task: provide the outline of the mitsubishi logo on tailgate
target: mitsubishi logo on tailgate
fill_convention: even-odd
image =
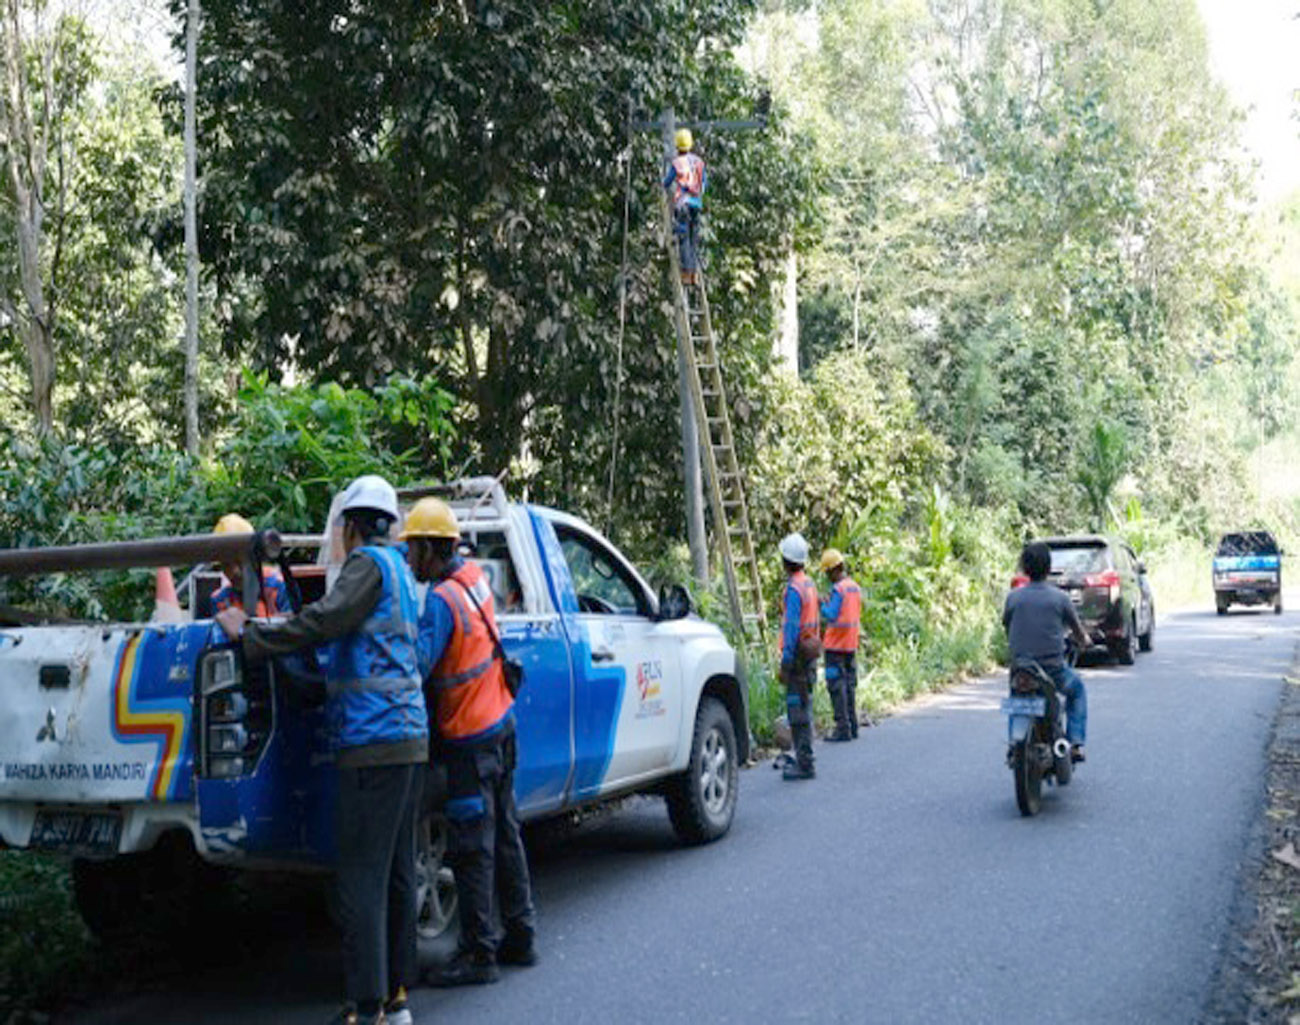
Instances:
[[[48,709],[45,723],[38,732],[36,738],[37,743],[48,741],[53,742],[57,741],[56,732],[55,710],[52,707]]]

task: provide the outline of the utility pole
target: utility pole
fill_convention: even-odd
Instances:
[[[186,262],[186,295],[184,401],[186,448],[192,456],[199,453],[198,399],[199,362],[198,357],[198,271],[199,267],[196,216],[196,56],[200,14],[200,0],[188,0],[186,23],[186,86],[184,112],[184,238]]]
[[[704,516],[704,502],[699,442],[699,431],[689,390],[687,361],[685,351],[678,345],[679,397],[683,461],[685,478],[685,501],[687,528],[693,575],[698,586],[707,587],[709,578],[708,555]],[[661,116],[665,161],[671,161],[675,151],[675,119],[673,110],[669,107]],[[665,229],[669,233],[669,244],[673,244],[671,234],[673,227],[670,210],[665,218]]]
[[[686,355],[678,345],[679,398],[686,493],[685,500],[688,536],[693,574],[701,588],[708,585],[708,552],[704,518],[704,504],[699,427],[695,417],[689,386]],[[671,161],[675,153],[675,133],[677,126],[673,109],[668,107],[657,121],[636,121],[633,126],[639,130],[661,130],[665,162]],[[724,131],[742,131],[766,127],[766,107],[762,108],[760,118],[753,120],[737,120],[723,119],[686,122],[683,127]],[[668,244],[675,244],[672,234],[673,225],[671,211],[666,203],[664,223]]]

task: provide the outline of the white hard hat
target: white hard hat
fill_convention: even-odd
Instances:
[[[365,475],[356,479],[344,490],[339,507],[340,514],[356,509],[368,509],[377,511],[385,514],[395,521],[399,518],[397,495],[392,485],[379,475]]]
[[[799,565],[806,565],[809,555],[809,544],[800,533],[796,532],[786,535],[779,544],[780,555],[787,561]]]

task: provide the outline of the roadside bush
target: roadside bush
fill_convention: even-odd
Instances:
[[[396,379],[372,393],[331,385],[287,388],[249,374],[241,391],[237,423],[211,459],[197,460],[168,446],[88,446],[55,438],[29,441],[10,434],[0,438],[0,547],[13,548],[109,541],[208,531],[222,513],[237,510],[258,525],[305,532],[320,530],[334,492],[354,476],[379,472],[397,484],[442,476],[453,431],[450,416],[451,397],[433,382]],[[63,574],[23,580],[0,580],[0,602],[25,605],[58,616],[133,620],[147,617],[152,605],[152,574],[147,570],[97,575]]]
[[[430,379],[420,382],[400,377],[372,392],[333,384],[287,387],[269,382],[264,375],[246,374],[239,398],[237,419],[206,469],[208,504],[212,512],[237,510],[261,527],[273,525],[288,532],[320,530],[332,497],[341,485],[361,474],[378,473],[397,484],[443,476],[451,442],[455,434],[450,417],[453,397]]]
[[[55,1004],[70,990],[69,980],[91,972],[92,939],[73,907],[69,876],[63,860],[18,852],[0,852],[0,1020],[8,1021],[13,1013]]]

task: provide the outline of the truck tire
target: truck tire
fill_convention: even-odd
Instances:
[[[725,707],[715,698],[706,696],[701,700],[696,715],[690,760],[686,770],[668,783],[666,800],[670,821],[679,838],[686,844],[703,844],[719,838],[729,830],[734,815],[739,779],[739,769],[734,727]]]
[[[458,896],[452,871],[445,863],[448,835],[446,818],[426,812],[417,827],[416,840],[416,871],[417,931],[420,942],[436,940],[457,924]]]

